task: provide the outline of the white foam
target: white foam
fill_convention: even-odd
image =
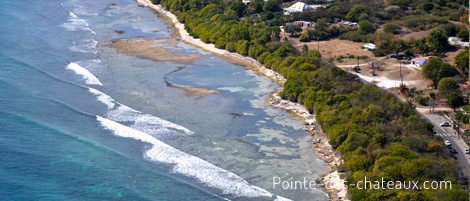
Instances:
[[[69,31],[77,31],[82,30],[87,31],[95,35],[96,34],[89,26],[89,25],[86,20],[83,19],[78,17],[78,16],[71,12],[69,12],[69,18],[67,21],[67,23],[62,24],[61,27],[62,27]]]
[[[114,109],[107,112],[107,118],[108,118],[114,121],[127,122],[132,122],[139,118],[142,114],[141,112],[135,110],[124,105],[119,105],[118,107]]]
[[[89,53],[95,54],[98,52],[95,50],[90,50],[90,46],[86,44],[81,44],[83,45],[71,46],[69,49],[72,51],[76,52]]]
[[[69,12],[69,18],[75,19],[79,19],[78,18],[73,12]]]
[[[98,74],[102,72],[106,67],[107,66],[103,65],[100,59],[89,59],[91,60],[87,60],[73,61],[77,64],[81,66],[89,71],[93,74]]]
[[[223,90],[233,92],[238,92],[246,90],[246,88],[242,87],[221,87],[217,88],[219,90]]]
[[[77,14],[82,15],[95,16],[99,14],[97,13],[91,13],[89,12],[89,8],[87,8],[81,5],[74,5],[73,8],[73,12]]]
[[[98,101],[102,102],[103,103],[108,106],[108,109],[110,109],[114,108],[115,104],[114,98],[113,100],[110,96],[109,96],[93,88],[88,88],[90,92],[96,96],[97,96]]]
[[[97,100],[108,106],[107,118],[114,121],[127,122],[135,122],[131,127],[142,132],[148,133],[155,136],[163,133],[167,133],[171,130],[176,130],[181,131],[189,135],[194,134],[194,132],[184,127],[168,121],[148,114],[144,114],[125,105],[118,103],[112,98],[106,94],[100,91],[93,88],[88,88],[91,93],[97,97]]]
[[[67,65],[67,69],[73,70],[76,74],[82,75],[83,79],[85,79],[87,84],[94,85],[102,85],[102,83],[91,73],[88,70],[73,62],[71,62],[71,63]]]
[[[165,132],[169,129],[179,130],[189,135],[193,134],[195,133],[186,128],[182,126],[173,123],[154,116],[148,115],[142,115],[136,120],[134,125],[132,127],[143,128],[146,130],[144,131],[140,129],[138,130],[140,130],[147,133],[154,134],[151,132],[161,132],[163,128]]]
[[[96,48],[97,46],[97,41],[93,39],[88,39],[81,41],[84,43],[77,45],[75,45],[70,47],[70,50],[77,52],[89,53],[96,54],[97,52]]]
[[[251,112],[243,112],[243,115],[248,116],[255,116],[255,114]]]
[[[153,147],[145,153],[145,156],[151,160],[168,164],[174,164],[173,172],[185,175],[196,179],[208,186],[222,190],[224,194],[230,194],[239,197],[253,198],[260,197],[273,197],[274,195],[264,189],[251,185],[244,179],[233,173],[213,165],[197,157],[187,154],[176,149],[143,132],[139,131],[102,117],[97,116],[97,119],[105,129],[111,130],[115,135],[128,138],[131,138],[152,144]],[[277,200],[286,200],[288,199],[277,196]]]

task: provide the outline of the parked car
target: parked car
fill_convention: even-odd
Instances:
[[[467,149],[463,152],[465,152],[465,154],[469,154],[469,150]]]
[[[447,122],[444,122],[440,123],[440,126],[443,127],[447,127],[451,126],[449,122],[445,121]]]
[[[458,152],[454,149],[452,149],[451,152],[453,154],[457,154]]]
[[[446,140],[445,143],[445,145],[450,146],[451,146],[453,145],[449,142],[451,141]]]

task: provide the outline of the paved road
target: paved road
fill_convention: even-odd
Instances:
[[[451,142],[453,148],[457,150],[458,154],[454,154],[457,158],[458,164],[461,170],[462,175],[466,178],[470,177],[469,176],[469,159],[470,155],[464,153],[464,150],[469,149],[468,145],[464,141],[463,139],[458,137],[455,133],[455,130],[451,127],[441,127],[440,124],[441,122],[448,121],[447,119],[440,115],[434,114],[428,114],[426,115],[425,115],[431,122],[435,127],[437,132],[436,136],[437,135],[441,136],[444,140],[447,140]]]

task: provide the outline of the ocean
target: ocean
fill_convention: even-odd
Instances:
[[[278,178],[286,184],[296,181],[314,181],[330,169],[318,158],[311,146],[312,142],[302,121],[284,110],[270,106],[266,99],[272,91],[281,88],[269,79],[241,66],[224,61],[215,55],[184,43],[174,37],[174,30],[169,22],[148,8],[138,6],[135,1],[127,0],[104,1],[82,0],[60,0],[15,1],[1,0],[0,7],[0,60],[0,196],[0,200],[282,200],[328,200],[327,196],[320,188],[305,189],[273,185],[273,179]],[[181,55],[197,55],[193,62],[185,64],[143,59],[120,53],[108,45],[113,41],[125,38],[146,38],[167,39],[173,43],[172,48]],[[221,93],[202,96],[190,96],[179,88],[171,87],[167,84],[216,90]]]

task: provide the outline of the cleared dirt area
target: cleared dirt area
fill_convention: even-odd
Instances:
[[[318,43],[315,41],[303,43],[304,42],[299,42],[297,38],[290,38],[289,40],[293,43],[294,47],[301,49],[304,44],[308,45],[309,50],[317,50],[319,45],[320,52],[324,58],[335,58],[341,56],[345,57],[348,55],[363,56],[367,56],[370,58],[375,56],[372,53],[372,52],[362,49],[363,43],[354,42],[346,40],[334,39],[329,40],[325,41],[321,41]]]
[[[423,30],[425,31],[412,32],[404,34],[399,35],[400,38],[406,41],[414,38],[415,39],[419,39],[427,36],[427,34],[431,31],[429,30]]]
[[[457,50],[456,50],[448,52],[445,53],[445,58],[443,58],[443,60],[450,64],[454,65],[456,55],[460,52],[465,50],[463,49],[459,49]]]
[[[367,81],[372,82],[381,87],[389,89],[390,88],[394,88],[399,86],[401,82],[400,73],[400,65],[396,59],[389,60],[384,57],[375,57],[372,52],[362,48],[363,43],[349,41],[347,40],[334,39],[330,40],[317,42],[318,41],[306,42],[300,42],[298,38],[288,37],[289,40],[296,48],[301,49],[304,44],[308,45],[309,50],[315,50],[319,47],[322,55],[324,59],[334,59],[340,56],[346,57],[349,55],[362,56],[366,56],[369,58],[359,60],[359,65],[362,70],[358,73],[354,72],[351,67],[358,64],[358,59],[350,59],[346,58],[342,59],[342,62],[334,61],[337,66],[342,68],[346,71],[357,74],[363,79]],[[412,65],[402,64],[401,72],[403,76],[403,82],[408,86],[423,90],[429,88],[430,83],[422,79],[421,70],[413,67]],[[381,65],[379,69],[372,69],[369,63],[374,60],[380,61]],[[371,75],[371,70],[375,70],[375,75]]]

